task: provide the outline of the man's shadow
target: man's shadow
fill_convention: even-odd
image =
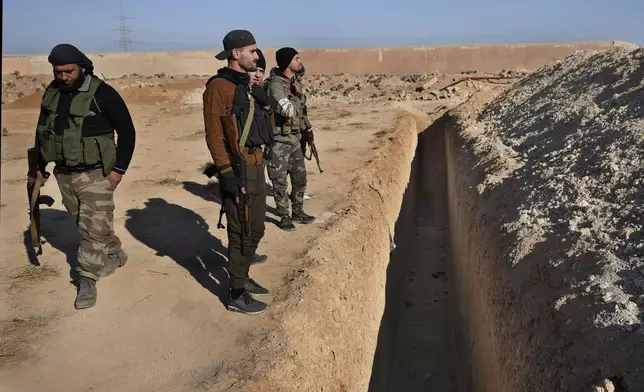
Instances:
[[[184,181],[183,186],[185,190],[207,201],[211,201],[221,205],[221,201],[214,196],[215,190],[219,185],[215,183],[203,184],[191,181]]]
[[[40,207],[40,234],[42,241],[43,253],[46,253],[49,245],[62,252],[66,255],[66,260],[70,267],[69,275],[72,283],[77,281],[79,276],[76,270],[77,265],[77,254],[80,241],[77,228],[71,215],[67,211]],[[28,259],[30,263],[36,266],[40,265],[36,252],[31,243],[31,234],[29,225],[24,233],[24,243]]]
[[[217,199],[214,195],[215,188],[218,184],[201,184],[191,181],[186,181],[182,183],[185,190],[207,201],[212,201],[221,206],[221,200]],[[277,226],[279,222],[275,218],[268,216],[268,212],[276,217],[279,217],[276,208],[267,205],[266,210],[267,214],[264,220]],[[273,197],[274,195],[272,186],[268,183],[265,183],[267,197]]]
[[[145,202],[145,207],[141,209],[131,209],[127,211],[127,219],[124,227],[139,241],[156,251],[156,256],[168,256],[184,268],[205,288],[217,296],[223,304],[227,304],[229,276],[225,268],[227,261],[225,255],[227,250],[217,238],[210,234],[208,225],[203,217],[196,213],[179,205],[170,203],[160,198],[152,198]]]

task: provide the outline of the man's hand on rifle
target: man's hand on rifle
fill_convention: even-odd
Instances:
[[[237,202],[242,191],[240,182],[235,173],[231,170],[219,176],[218,179],[221,186],[222,192],[225,195],[233,196]]]
[[[304,94],[302,94],[301,85],[300,83],[296,81],[297,82],[292,83],[292,91],[296,96],[300,97]]]

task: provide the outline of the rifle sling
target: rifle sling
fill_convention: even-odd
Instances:
[[[255,107],[254,103],[255,103],[253,96],[249,94],[250,100],[250,110],[247,118],[245,122],[242,134],[239,142],[239,146],[240,154],[243,149],[247,140],[250,129],[254,116]]]

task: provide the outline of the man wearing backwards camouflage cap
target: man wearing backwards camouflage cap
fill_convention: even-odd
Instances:
[[[273,185],[274,195],[278,213],[281,217],[278,227],[287,231],[296,230],[293,221],[301,223],[311,223],[316,219],[303,212],[303,203],[307,180],[305,163],[300,142],[301,136],[300,131],[305,128],[302,120],[306,99],[294,77],[302,66],[298,52],[294,49],[286,47],[278,50],[276,54],[277,69],[271,72],[272,76],[267,79],[265,85],[273,113],[274,134],[275,142],[272,148],[270,160],[267,164],[269,177]],[[287,192],[289,174],[291,179],[292,191],[290,198],[293,215],[289,215],[289,196]]]
[[[208,80],[203,97],[203,109],[206,141],[215,165],[222,196],[222,203],[227,219],[229,274],[229,296],[227,309],[248,314],[256,314],[264,311],[268,305],[253,298],[252,294],[267,294],[268,290],[249,277],[249,270],[259,242],[264,234],[266,199],[262,146],[272,143],[271,123],[266,111],[259,109],[268,105],[267,96],[259,86],[250,84],[249,72],[255,69],[258,58],[255,39],[247,30],[235,30],[228,33],[223,40],[224,50],[216,55],[217,60],[227,60],[227,66],[218,70],[217,74]],[[242,173],[234,171],[233,162],[246,162],[246,187],[241,187]],[[243,233],[239,210],[248,212],[249,235]],[[242,193],[246,195],[247,202],[245,206],[240,205]]]

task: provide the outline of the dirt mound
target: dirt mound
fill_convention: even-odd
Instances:
[[[42,94],[51,80],[51,76],[45,75],[33,75],[25,76],[16,71],[16,72],[7,75],[3,74],[2,77],[2,104],[13,102],[31,94],[38,93]]]
[[[391,101],[429,101],[453,99],[458,100],[492,83],[512,83],[528,73],[515,71],[503,71],[493,74],[479,74],[475,69],[458,74],[449,75],[433,74],[409,74],[401,76],[388,74],[366,75],[350,75],[346,74],[324,75],[317,74],[306,76],[304,82],[307,96],[314,99],[329,99],[354,103],[362,103],[386,100]]]
[[[474,166],[481,171],[477,189],[479,202],[498,210],[503,242],[497,289],[492,288],[489,300],[506,316],[500,315],[495,333],[499,344],[509,351],[518,346],[516,354],[506,353],[500,356],[505,367],[523,375],[513,390],[587,390],[602,378],[613,379],[634,391],[644,385],[644,359],[641,354],[644,338],[644,183],[644,49],[620,48],[606,52],[581,52],[553,64],[523,79],[497,98],[476,117],[460,114],[460,135],[478,161]],[[523,370],[510,363],[514,361],[525,363]]]

